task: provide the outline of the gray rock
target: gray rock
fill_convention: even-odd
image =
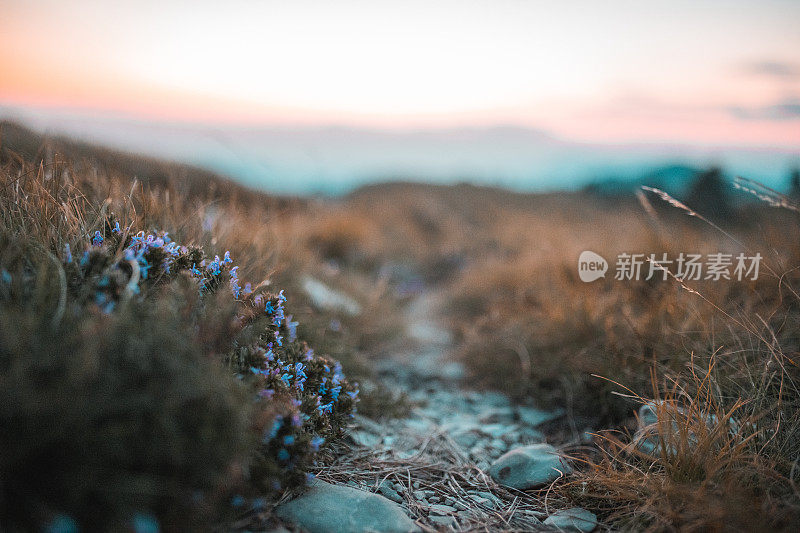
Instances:
[[[311,484],[309,490],[300,496],[276,508],[276,515],[281,519],[291,522],[312,533],[331,533],[346,531],[355,533],[380,532],[402,533],[409,532],[419,532],[420,528],[405,514],[400,506],[379,495],[358,490],[344,486],[336,486],[315,479]]]
[[[539,431],[531,427],[521,427],[518,434],[518,439],[522,442],[532,443],[541,442],[544,440],[544,435]]]
[[[516,448],[499,457],[489,468],[489,475],[500,484],[515,489],[523,490],[543,485],[558,479],[561,475],[571,473],[572,469],[551,445],[542,443]]]
[[[468,494],[468,498],[478,504],[487,508],[496,508],[502,504],[502,500],[501,500],[490,492],[481,491]]]
[[[492,501],[486,498],[484,498],[476,494],[470,494],[468,497],[473,501],[479,505],[490,508],[495,507]]]
[[[500,407],[498,408],[489,408],[480,413],[479,420],[482,423],[488,424],[497,423],[509,423],[513,422],[513,410],[509,407]]]
[[[511,523],[517,528],[528,531],[529,530],[537,530],[541,529],[542,523],[537,513],[525,510],[516,510],[512,516]]]
[[[502,452],[506,450],[507,446],[505,442],[501,439],[495,438],[490,442],[490,446]]]
[[[341,311],[351,316],[355,316],[360,314],[362,310],[361,305],[353,298],[341,292],[332,289],[323,283],[309,276],[302,278],[302,288],[316,308],[333,311]]]
[[[486,449],[483,444],[484,443],[478,443],[469,450],[469,453],[474,457],[483,457],[486,453]]]
[[[484,392],[478,392],[474,397],[476,403],[489,406],[500,407],[504,407],[510,405],[509,398],[504,394],[494,391],[486,391]]]
[[[448,505],[436,504],[432,504],[434,505],[429,505],[430,514],[435,515],[449,515],[455,513],[457,509]]]
[[[463,432],[453,435],[453,440],[463,448],[466,449],[470,449],[478,442],[479,438],[475,433],[471,431],[466,431],[468,432]]]
[[[517,408],[517,412],[521,421],[528,426],[537,426],[544,423],[558,418],[564,414],[563,410],[545,411],[539,410],[531,407],[521,406]]]
[[[384,483],[377,489],[382,495],[391,500],[398,503],[403,503],[403,498],[398,493],[396,489],[392,488],[388,483]]]
[[[654,402],[650,402],[641,406],[638,412],[638,425],[639,429],[651,425],[658,423],[657,406]]]
[[[572,509],[561,510],[556,512],[544,521],[544,525],[556,528],[562,531],[588,533],[595,529],[597,525],[597,517],[592,513],[582,508],[570,508]]]
[[[419,433],[424,433],[429,432],[432,428],[431,423],[427,420],[419,418],[410,418],[405,420],[404,419],[404,423],[409,430]]]
[[[451,516],[430,516],[429,519],[430,521],[438,526],[442,527],[457,528],[457,522],[455,518]]]
[[[490,492],[484,491],[479,491],[475,493],[475,494],[492,502],[494,506],[498,506],[502,504],[502,500]]]
[[[637,423],[637,429],[632,439],[632,446],[636,449],[647,454],[656,455],[661,454],[662,440],[666,451],[673,454],[677,451],[673,443],[679,436],[679,423],[686,415],[685,410],[681,407],[658,400],[647,403],[641,406],[638,412]],[[658,409],[667,415],[668,420],[659,423]],[[690,441],[694,439],[694,435],[689,435]]]
[[[509,425],[503,424],[488,424],[481,427],[480,431],[495,438],[500,438],[510,432],[516,430],[516,426]]]
[[[683,438],[687,439],[690,446],[696,445],[698,438],[691,426],[689,418],[699,416],[703,416],[708,429],[712,429],[720,423],[715,414],[706,414],[692,413],[675,403],[662,400],[654,400],[643,405],[639,408],[637,420],[638,426],[637,430],[633,437],[632,446],[636,449],[647,454],[656,455],[661,453],[662,447],[670,454],[677,453],[678,441]],[[731,418],[727,424],[729,433],[735,434],[739,430],[738,422]],[[687,422],[690,423],[690,427],[687,428]]]

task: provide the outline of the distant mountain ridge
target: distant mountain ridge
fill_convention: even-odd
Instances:
[[[680,164],[673,164],[642,171],[641,175],[632,177],[622,178],[611,177],[606,179],[599,179],[586,185],[585,190],[592,193],[610,196],[614,196],[633,193],[642,186],[647,186],[661,189],[673,196],[680,197],[687,193],[697,176],[703,168]]]
[[[781,189],[790,168],[800,163],[800,150],[688,146],[669,144],[588,144],[559,139],[544,131],[516,126],[469,127],[405,130],[384,130],[338,126],[248,126],[172,124],[51,112],[43,113],[0,107],[0,116],[9,116],[38,130],[68,135],[88,142],[194,165],[233,177],[245,185],[278,193],[341,195],[368,183],[401,180],[448,184],[462,182],[503,187],[520,191],[577,190],[602,181],[601,190],[629,189],[631,180],[639,180],[646,171],[655,173],[647,178],[667,188],[684,182],[689,169],[706,168],[713,165]]]

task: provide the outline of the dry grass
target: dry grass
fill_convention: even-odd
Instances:
[[[737,218],[722,227],[668,206],[656,196],[611,200],[584,195],[545,196],[521,195],[469,186],[449,187],[395,185],[365,189],[348,199],[338,216],[364,220],[381,236],[361,242],[368,255],[388,261],[415,263],[428,283],[437,283],[449,293],[449,320],[458,340],[458,352],[471,370],[471,383],[497,388],[520,398],[533,396],[541,403],[566,407],[571,427],[551,427],[551,436],[565,443],[579,443],[583,428],[614,428],[598,437],[594,447],[574,449],[576,460],[585,464],[575,481],[558,490],[560,495],[597,512],[614,526],[636,530],[792,530],[799,522],[800,501],[795,486],[800,427],[797,356],[800,349],[800,245],[800,223],[795,212],[748,204],[738,209]],[[587,285],[577,278],[576,259],[582,250],[593,250],[609,260],[613,277],[614,259],[620,253],[716,253],[760,252],[765,258],[758,281],[701,281],[682,284],[672,278],[633,282],[606,280]],[[682,406],[669,445],[677,451],[654,459],[630,453],[629,436],[637,423],[633,415],[643,398],[658,398]],[[729,432],[728,417],[735,418],[740,430]],[[771,206],[794,205],[778,197]],[[712,414],[718,422],[706,424]]]
[[[458,354],[471,368],[471,384],[495,387],[513,395],[567,408],[571,426],[552,433],[564,443],[577,443],[584,428],[612,430],[597,437],[594,446],[572,451],[582,466],[571,483],[559,484],[546,497],[576,502],[596,512],[614,527],[636,530],[796,530],[800,521],[796,463],[800,457],[800,400],[797,361],[800,347],[800,225],[796,211],[759,206],[743,206],[722,232],[652,197],[608,200],[582,194],[527,195],[470,186],[443,187],[402,184],[369,187],[341,200],[320,203],[273,197],[239,187],[201,171],[104,152],[58,140],[45,142],[6,124],[2,144],[3,187],[41,188],[36,197],[54,199],[44,210],[49,222],[24,229],[55,252],[65,245],[51,228],[68,223],[85,235],[95,230],[105,212],[114,212],[123,226],[169,228],[177,238],[215,250],[230,249],[245,278],[266,274],[288,292],[292,306],[308,325],[303,336],[368,377],[370,356],[393,348],[406,288],[432,284],[448,294],[448,322],[456,334]],[[539,503],[502,490],[448,450],[446,435],[437,435],[426,458],[371,458],[358,453],[336,457],[319,475],[324,479],[362,483],[388,478],[404,486],[415,482],[451,498],[472,487],[488,488],[505,502],[502,512],[485,512],[468,527],[526,528],[509,520],[514,505],[536,513],[546,510]],[[690,253],[760,251],[766,261],[758,281],[677,283],[676,279],[585,284],[577,278],[576,259],[582,250],[594,250],[612,263],[619,252]],[[658,457],[630,452],[629,437],[636,424],[634,413],[645,397],[666,400],[679,431],[668,432]],[[301,275],[312,275],[355,296],[368,311],[353,319],[313,308],[298,289]],[[789,200],[744,183],[782,208],[794,205]],[[2,217],[24,216],[25,203]]]
[[[175,240],[198,245],[214,254],[230,249],[242,278],[285,288],[296,314],[313,323],[304,326],[305,339],[367,376],[366,352],[377,350],[396,334],[395,301],[388,298],[386,285],[376,284],[371,272],[339,269],[332,272],[325,253],[329,251],[317,235],[322,231],[324,239],[359,241],[353,235],[340,233],[348,228],[365,226],[363,220],[343,224],[339,230],[332,219],[337,212],[332,206],[295,198],[274,196],[251,190],[203,170],[102,149],[59,138],[43,138],[13,124],[0,124],[0,160],[6,181],[2,186],[27,191],[32,199],[51,198],[44,210],[47,218],[36,221],[39,205],[6,212],[7,226],[21,228],[39,242],[48,243],[51,252],[61,254],[66,243],[59,237],[67,225],[71,234],[88,235],[99,229],[105,215],[113,213],[123,228],[166,228]],[[312,307],[300,287],[300,279],[306,274],[320,277],[333,286],[350,291],[368,311],[353,319]],[[341,321],[342,327],[334,335],[326,326],[333,320]],[[370,239],[378,239],[377,233],[371,233]],[[33,222],[39,227],[26,228]]]
[[[536,492],[525,493],[500,486],[466,457],[462,448],[451,439],[444,430],[438,429],[427,435],[404,435],[390,446],[381,450],[341,448],[332,454],[328,463],[317,473],[320,479],[335,483],[348,485],[374,492],[386,483],[393,487],[402,498],[411,517],[428,532],[442,528],[429,520],[430,508],[413,495],[413,491],[425,491],[439,498],[438,502],[461,507],[461,512],[450,515],[456,520],[460,531],[531,531],[555,509],[563,507],[566,500],[552,491],[552,486]],[[469,494],[491,493],[496,500],[494,504],[477,503]]]

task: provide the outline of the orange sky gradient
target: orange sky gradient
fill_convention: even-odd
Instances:
[[[295,3],[234,1],[224,4],[200,2],[76,2],[70,6],[51,0],[11,1],[0,7],[0,105],[56,112],[66,110],[158,121],[243,124],[334,124],[396,129],[509,124],[539,128],[566,139],[590,142],[681,142],[800,147],[800,6],[786,1],[703,3],[677,1],[667,8],[646,2],[568,3],[559,8],[545,2],[344,2],[337,4],[303,1]]]

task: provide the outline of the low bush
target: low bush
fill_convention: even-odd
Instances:
[[[50,525],[88,530],[123,530],[144,522],[170,531],[203,527],[235,493],[261,497],[304,483],[321,447],[340,436],[358,401],[358,385],[346,380],[340,363],[318,355],[298,337],[283,291],[272,291],[267,282],[255,287],[242,281],[229,253],[211,257],[201,247],[180,245],[163,231],[136,231],[106,210],[108,202],[94,196],[93,187],[77,188],[66,178],[7,161],[0,199],[0,468],[0,524],[4,530],[40,530]]]

